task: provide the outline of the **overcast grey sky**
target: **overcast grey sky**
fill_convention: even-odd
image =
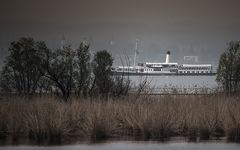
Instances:
[[[59,47],[60,41],[63,34],[67,40],[73,47],[77,47],[81,40],[86,39],[90,41],[92,50],[95,51],[105,49],[109,50],[116,59],[123,54],[127,54],[131,56],[134,52],[134,43],[137,37],[140,41],[139,49],[140,53],[138,61],[162,61],[166,50],[172,50],[173,60],[181,62],[184,55],[198,55],[200,62],[204,62],[216,64],[219,56],[226,46],[226,43],[232,40],[240,40],[240,0],[0,0],[0,43],[1,55],[0,60],[2,61],[5,56],[9,43],[23,36],[29,36],[33,37],[37,40],[44,40],[50,47],[55,48]]]

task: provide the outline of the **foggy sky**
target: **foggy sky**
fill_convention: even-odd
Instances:
[[[188,55],[198,55],[200,62],[216,64],[220,54],[224,51],[227,42],[231,40],[240,40],[240,0],[0,0],[0,60],[2,62],[10,42],[24,36],[29,36],[33,37],[37,40],[44,40],[52,48],[56,48],[60,46],[61,37],[64,35],[67,42],[77,48],[81,40],[87,40],[90,42],[92,51],[106,49],[111,52],[117,61],[120,55],[125,54],[131,56],[134,52],[135,39],[139,39],[139,49],[140,53],[138,61],[163,61],[166,50],[172,50],[172,61],[183,62],[183,56]]]

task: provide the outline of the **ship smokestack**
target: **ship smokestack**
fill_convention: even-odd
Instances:
[[[166,56],[166,63],[169,63],[170,57],[170,51],[167,51]]]

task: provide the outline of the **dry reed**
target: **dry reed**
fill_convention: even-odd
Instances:
[[[214,138],[227,137],[228,140],[235,141],[240,141],[240,101],[239,97],[225,97],[221,95],[205,96],[189,96],[143,96],[137,99],[131,96],[123,98],[105,100],[97,99],[72,99],[70,103],[61,102],[53,98],[35,98],[28,100],[18,98],[7,100],[2,99],[0,102],[0,138],[9,137],[16,139],[24,137],[38,141],[45,140],[61,139],[71,137],[97,139],[102,139],[114,137],[136,137],[146,139],[163,140],[175,136],[185,137],[190,140],[205,139],[205,140]]]

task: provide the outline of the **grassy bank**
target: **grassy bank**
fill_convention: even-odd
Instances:
[[[70,103],[61,102],[54,98],[35,98],[30,100],[26,100],[22,98],[3,98],[0,102],[0,139],[10,138],[16,140],[23,138],[28,138],[36,141],[51,140],[60,140],[68,138],[79,139],[101,139],[117,137],[132,137],[147,140],[151,139],[156,140],[163,140],[175,136],[185,137],[190,140],[204,139],[205,140],[215,138],[226,137],[231,141],[240,141],[240,97],[234,97],[228,98],[222,95],[206,96],[189,96],[158,96],[154,97],[146,96],[141,97],[136,100],[132,97],[105,100],[97,99],[73,99]]]

